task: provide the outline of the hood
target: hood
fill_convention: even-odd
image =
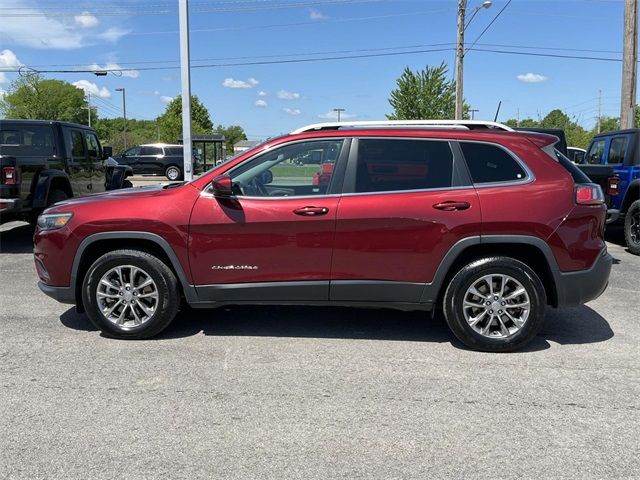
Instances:
[[[163,195],[167,192],[182,188],[187,184],[170,184],[168,185],[155,185],[122,189],[100,193],[92,194],[63,201],[46,210],[49,211],[63,211],[65,207],[81,205],[132,199],[145,198]]]

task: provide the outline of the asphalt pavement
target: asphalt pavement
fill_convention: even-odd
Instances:
[[[119,341],[102,337],[82,314],[39,293],[31,253],[31,229],[22,223],[0,225],[0,478],[145,479],[149,478],[284,479],[577,478],[640,478],[640,260],[623,249],[619,230],[609,236],[611,253],[617,258],[608,290],[598,299],[582,307],[549,311],[542,332],[524,352],[505,354],[469,352],[451,336],[442,317],[385,310],[303,307],[235,307],[216,310],[182,312],[160,338],[144,341]]]

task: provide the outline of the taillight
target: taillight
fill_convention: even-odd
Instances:
[[[584,205],[600,205],[604,203],[604,196],[602,190],[600,186],[596,184],[577,184],[575,190],[575,200],[577,204]]]
[[[17,172],[15,167],[3,167],[2,172],[2,183],[6,185],[17,185]]]
[[[607,181],[607,188],[606,193],[611,196],[615,196],[619,194],[619,188],[620,178],[616,176],[612,177],[609,177]]]

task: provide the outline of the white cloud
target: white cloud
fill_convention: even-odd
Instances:
[[[302,113],[300,109],[283,108],[282,110],[283,112],[288,114],[294,116],[300,115]]]
[[[10,82],[4,71],[11,71],[23,65],[18,59],[14,52],[8,49],[0,51],[0,84]]]
[[[268,95],[266,91],[259,91],[257,96],[264,97]]]
[[[257,107],[261,108],[265,108],[269,105],[268,104],[265,100],[259,99],[260,100],[256,100],[254,105]]]
[[[312,20],[316,21],[325,20],[329,18],[330,17],[324,14],[319,11],[312,8],[311,10],[310,8],[310,13],[309,18]]]
[[[338,117],[338,113],[332,110],[318,115],[319,118],[327,120],[332,120],[337,121]],[[352,119],[357,117],[357,115],[355,114],[349,114],[345,112],[340,112],[340,120],[347,120]]]
[[[252,77],[245,81],[241,80],[237,80],[230,77],[225,78],[222,84],[225,87],[235,89],[248,89],[253,88],[259,84],[259,81]]]
[[[160,96],[160,101],[165,104],[168,104],[174,100],[174,97],[166,96],[162,95],[164,96]]]
[[[131,78],[138,78],[140,74],[138,70],[132,69],[123,69],[119,64],[115,63],[108,63],[103,66],[96,63],[93,63],[86,68],[93,71],[110,70],[120,70],[114,73],[119,76]]]
[[[87,93],[93,96],[105,99],[111,97],[111,92],[105,87],[100,88],[94,83],[87,80],[80,80],[73,83],[75,87],[83,90],[87,95]]]
[[[128,32],[118,27],[111,27],[102,32],[96,31],[93,18],[97,22],[94,16],[85,12],[79,15],[58,16],[50,15],[36,6],[34,2],[27,2],[23,0],[1,0],[0,4],[3,8],[12,9],[19,9],[21,16],[4,19],[0,22],[0,36],[5,44],[13,44],[38,49],[51,49],[68,50],[81,48],[105,42],[115,42]]]
[[[75,23],[83,28],[93,28],[97,26],[99,22],[97,18],[88,11],[84,11],[79,15],[74,16]]]
[[[302,96],[298,93],[294,92],[289,92],[285,90],[281,90],[276,93],[278,99],[285,100],[294,100],[302,98],[300,97]]]
[[[529,73],[517,75],[518,76],[516,78],[520,81],[527,83],[539,83],[548,80],[548,77],[544,76],[540,74],[533,73]]]

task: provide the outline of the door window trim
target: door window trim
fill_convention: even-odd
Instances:
[[[239,196],[235,195],[231,198],[239,199],[263,200],[267,201],[289,199],[311,199],[337,197],[341,196],[341,191],[344,183],[346,164],[352,149],[352,138],[340,136],[332,137],[318,137],[300,139],[275,145],[271,148],[259,152],[247,158],[240,163],[227,170],[220,173],[222,175],[232,175],[234,171],[249,162],[258,158],[263,155],[273,152],[276,149],[300,143],[318,142],[327,141],[342,141],[343,145],[335,165],[334,170],[329,188],[325,194],[296,195],[288,196],[253,196],[245,195]],[[211,189],[211,182],[203,189],[203,194],[213,196]]]

